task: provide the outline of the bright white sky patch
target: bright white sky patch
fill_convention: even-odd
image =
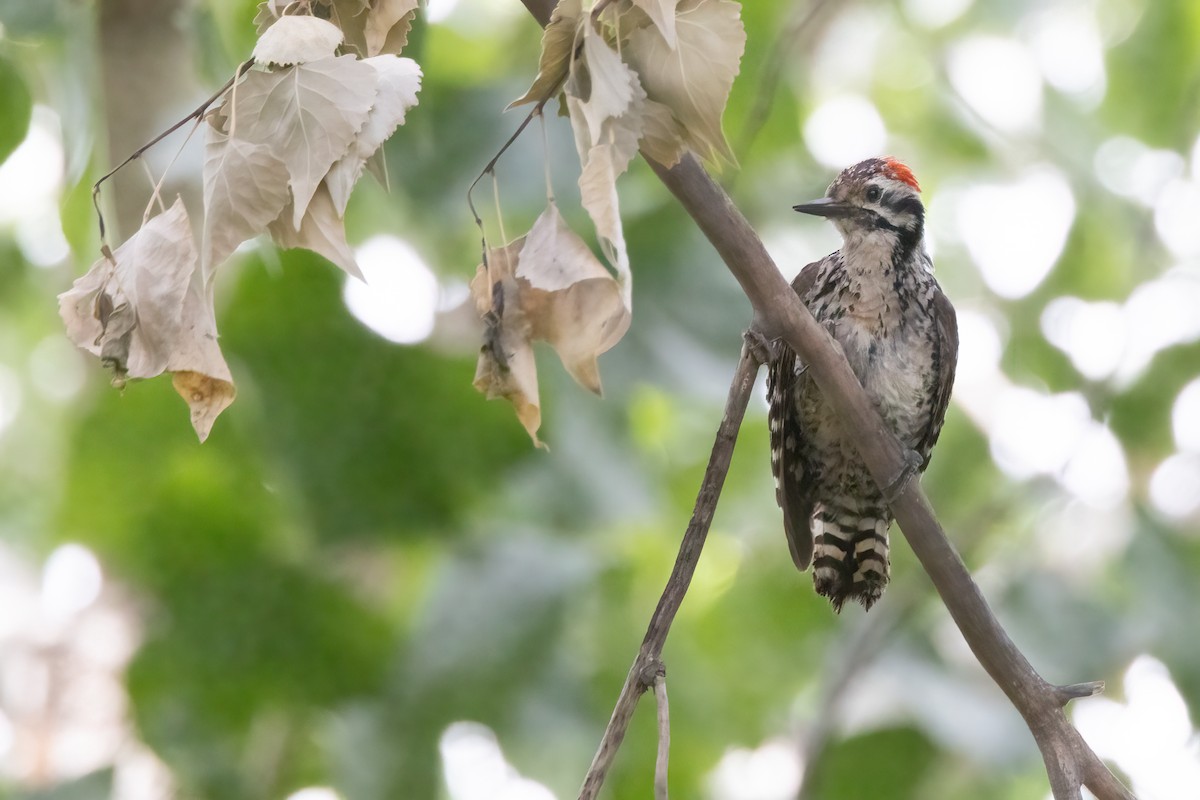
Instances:
[[[37,266],[50,266],[60,262],[70,254],[63,232],[57,204],[64,177],[64,155],[59,118],[50,108],[35,106],[26,138],[0,167],[0,225],[13,226],[17,243],[26,259]]]
[[[287,800],[341,800],[341,796],[336,791],[331,788],[325,787],[307,787],[299,790],[288,796]]]
[[[967,104],[987,123],[1006,133],[1032,132],[1040,125],[1042,109],[1042,79],[1036,63],[1027,48],[1013,39],[991,36],[974,36],[964,39],[950,51],[947,64],[951,83]]]
[[[934,29],[942,27],[952,22],[966,12],[972,4],[972,0],[903,0],[903,7],[905,14],[915,23],[928,29]]]
[[[1176,445],[1179,449],[1200,454],[1200,378],[1196,378],[1183,387],[1176,399],[1172,411],[1172,424]]]
[[[809,149],[816,159],[826,166],[839,170],[862,159],[877,155],[884,149],[887,133],[882,119],[873,104],[863,97],[856,95],[841,95],[825,101],[813,111],[804,124],[804,137]]]
[[[1076,213],[1075,201],[1068,183],[1060,173],[1048,167],[1035,167],[1014,182],[1003,184],[980,184],[966,189],[961,196],[956,219],[960,234],[989,288],[1002,297],[1013,299],[1022,297],[1033,291],[1047,275],[1062,252]]]
[[[1148,207],[1153,207],[1165,187],[1184,173],[1184,158],[1172,150],[1153,149],[1136,139],[1126,136],[1118,136],[1106,140],[1097,150],[1094,157],[1094,170],[1097,177],[1106,188],[1114,193],[1134,200]]]
[[[58,118],[52,110],[43,106],[36,106],[26,138],[0,167],[0,224],[12,224],[28,218],[33,210],[48,204],[56,204],[64,175],[64,156]]]
[[[879,5],[868,7],[864,4],[842,3],[840,13],[832,20],[819,40],[812,60],[808,79],[811,86],[823,96],[845,91],[864,91],[874,83],[877,62],[884,49],[885,38],[894,36],[889,14]]]
[[[429,0],[428,5],[423,11],[426,21],[448,25],[465,34],[476,35],[491,33],[495,34],[498,27],[528,18],[528,12],[518,3],[513,3],[508,0]]]
[[[710,795],[717,800],[785,800],[794,797],[799,788],[803,771],[799,756],[799,748],[795,742],[780,739],[766,742],[757,749],[731,748],[726,751],[709,778]]]
[[[344,284],[343,298],[351,313],[369,328],[390,341],[405,344],[417,343],[427,338],[432,331],[439,298],[437,279],[417,253],[407,242],[390,235],[372,237],[355,251],[356,259],[367,283],[349,277]]]
[[[0,434],[16,419],[21,406],[22,400],[21,384],[15,372],[0,363]]]
[[[1081,4],[1057,5],[1032,14],[1029,18],[1029,41],[1039,67],[1047,82],[1056,89],[1084,100],[1091,104],[1097,103],[1104,97],[1106,78],[1103,56],[1103,45],[1095,16],[1090,8]]]
[[[43,568],[41,600],[43,608],[50,617],[57,620],[66,620],[91,605],[99,597],[103,584],[101,568],[94,554],[87,548],[79,544],[69,543],[56,548],[47,559]]]
[[[1155,205],[1155,226],[1161,240],[1177,257],[1187,257],[1200,255],[1200,224],[1196,224],[1200,217],[1200,184],[1184,180],[1173,180],[1165,186]]]
[[[1150,500],[1155,509],[1167,517],[1182,519],[1193,515],[1200,511],[1200,455],[1192,454],[1176,454],[1165,459],[1152,474],[1149,487]]]
[[[520,776],[514,767],[507,762],[492,730],[481,723],[460,721],[452,724],[443,732],[439,742],[445,780],[450,800],[555,800],[554,794],[542,784]]]
[[[993,380],[999,373],[999,364],[1003,349],[1002,339],[996,325],[985,314],[970,308],[963,308],[958,313],[958,322],[960,342],[960,355],[956,378],[956,385],[969,387],[982,386],[991,393]]]
[[[1023,387],[1012,387],[1001,397],[991,432],[991,449],[997,465],[1005,472],[1020,480],[1039,474],[1052,474],[1063,468],[1078,446],[1091,420],[1090,411],[1082,395],[1075,393],[1048,395]]]
[[[459,4],[459,0],[428,0],[425,10],[426,21],[430,23],[440,23],[446,20],[455,10]]]
[[[7,716],[0,709],[0,760],[7,756],[13,745],[15,740],[15,733],[12,725]]]
[[[1103,379],[1113,374],[1124,356],[1127,338],[1126,317],[1121,306],[1114,302],[1090,302],[1070,296],[1056,298],[1046,305],[1041,318],[1041,328],[1048,341],[1067,354],[1078,371],[1091,380]]]
[[[1124,452],[1118,440],[1106,426],[1093,420],[1085,399],[1079,393],[1046,394],[1024,387],[1010,386],[999,394],[990,417],[984,421],[989,434],[992,456],[1001,470],[1017,479],[1025,479],[1038,475],[1052,476],[1071,494],[1091,507],[1101,509],[1114,508],[1125,500],[1129,487],[1129,475]]]
[[[1126,702],[1122,703],[1103,697],[1086,698],[1073,703],[1073,717],[1076,727],[1101,758],[1113,760],[1131,779],[1133,792],[1143,800],[1182,800],[1200,785],[1200,742],[1189,718],[1186,704],[1165,666],[1151,656],[1143,655],[1135,659],[1124,676]]]
[[[1091,423],[1083,434],[1059,476],[1059,482],[1066,490],[1092,508],[1101,509],[1113,509],[1123,503],[1129,490],[1129,475],[1123,448],[1114,434],[1103,424]]]
[[[28,369],[32,386],[43,398],[58,402],[68,402],[83,388],[87,373],[81,352],[63,335],[51,334],[40,341],[33,349],[28,360]]]
[[[1142,284],[1135,289],[1124,305],[1129,336],[1127,356],[1117,374],[1118,383],[1125,384],[1135,379],[1145,368],[1157,352],[1168,347],[1198,340],[1200,334],[1200,272],[1176,268],[1161,277]]]
[[[1038,551],[1038,563],[1044,563],[1059,574],[1086,580],[1095,579],[1097,573],[1122,555],[1130,542],[1136,527],[1131,510],[1127,505],[1119,508],[1098,507],[1084,502],[1071,501],[1047,514],[1039,523],[1039,532],[1033,543]],[[1080,531],[1087,531],[1087,536],[1081,536]]]

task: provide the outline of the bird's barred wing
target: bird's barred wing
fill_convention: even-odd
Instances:
[[[813,543],[810,522],[814,507],[813,488],[804,472],[801,454],[804,434],[795,402],[799,382],[808,380],[798,362],[798,357],[791,347],[781,342],[776,356],[768,367],[769,422],[772,470],[776,484],[777,501],[783,511],[785,532],[792,557],[798,569],[805,570],[812,561]],[[802,300],[807,296],[818,275],[820,261],[806,266],[791,285]]]
[[[926,468],[930,460],[932,448],[936,444],[942,428],[955,377],[959,343],[956,313],[947,296],[939,289],[934,295],[932,306],[935,324],[937,351],[937,382],[931,407],[928,426],[918,446],[918,450],[923,456],[922,471]]]

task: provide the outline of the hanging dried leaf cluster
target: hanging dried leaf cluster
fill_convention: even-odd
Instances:
[[[632,273],[621,221],[616,183],[638,152],[670,168],[689,150],[708,160],[734,160],[721,128],[721,119],[744,50],[746,37],[738,3],[731,0],[601,0],[588,10],[582,0],[560,0],[545,30],[537,76],[528,91],[509,106],[537,103],[539,108],[556,95],[570,121],[581,164],[579,184],[583,206],[593,222],[601,249],[616,277],[610,275],[560,217],[552,201],[527,236],[499,248],[488,248],[471,289],[485,326],[485,342],[479,357],[475,385],[490,397],[504,397],[514,404],[518,417],[536,443],[540,414],[531,342],[550,341],[578,382],[598,393],[601,387],[595,358],[615,344],[630,324]],[[588,285],[587,290],[574,291],[574,283]]]
[[[204,214],[198,249],[182,200],[143,222],[143,227],[113,252],[105,245],[102,257],[60,299],[60,312],[72,340],[114,369],[114,383],[172,372],[175,387],[189,404],[193,426],[203,442],[216,419],[235,397],[231,374],[217,344],[212,284],[218,268],[244,240],[268,233],[280,247],[312,249],[355,277],[362,278],[344,234],[343,217],[353,187],[416,102],[422,73],[414,61],[397,55],[406,41],[418,0],[267,0],[256,18],[260,33],[252,67],[239,75],[219,106],[205,113]]]

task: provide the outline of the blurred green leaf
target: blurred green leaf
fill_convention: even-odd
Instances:
[[[8,59],[0,56],[0,164],[8,157],[24,139],[29,125],[32,109],[32,98],[16,66]]]
[[[814,777],[812,796],[830,800],[859,800],[865,797],[894,798],[898,800],[925,797],[920,788],[936,756],[936,749],[922,733],[912,728],[890,728],[856,736],[836,743],[825,753]]]

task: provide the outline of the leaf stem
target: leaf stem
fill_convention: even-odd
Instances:
[[[99,203],[99,194],[101,185],[129,163],[139,158],[147,151],[190,121],[201,118],[211,105],[223,96],[248,69],[255,64],[255,60],[251,58],[241,64],[230,79],[216,92],[194,110],[140,147],[114,168],[97,180],[93,186],[93,204],[97,214],[102,245],[106,245],[106,227]]]

